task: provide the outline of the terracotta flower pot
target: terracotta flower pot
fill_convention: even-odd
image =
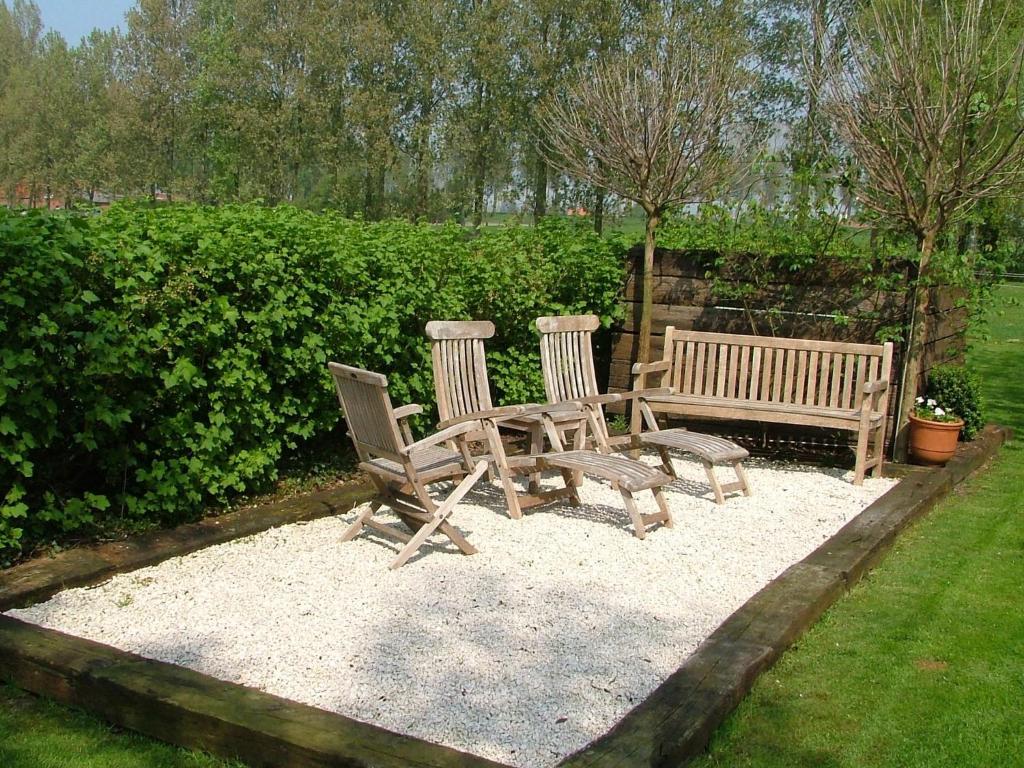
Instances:
[[[963,420],[952,422],[941,422],[926,420],[911,414],[909,418],[910,424],[910,431],[909,442],[911,455],[920,462],[925,464],[940,465],[946,463],[955,453],[961,428],[963,427]]]

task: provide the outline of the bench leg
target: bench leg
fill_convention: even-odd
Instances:
[[[865,477],[865,467],[867,460],[869,433],[867,429],[862,427],[858,432],[856,453],[854,485],[862,485]]]
[[[874,430],[873,440],[872,455],[875,462],[871,471],[873,477],[883,477],[884,441],[884,434],[885,430],[883,421],[883,425]]]

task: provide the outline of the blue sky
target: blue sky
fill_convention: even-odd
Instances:
[[[41,12],[44,25],[61,33],[69,45],[75,45],[94,28],[109,29],[115,26],[123,26],[125,12],[136,3],[132,0],[35,0]]]

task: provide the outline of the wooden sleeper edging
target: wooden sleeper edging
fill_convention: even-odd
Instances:
[[[253,766],[348,766],[390,768],[407,765],[446,768],[508,768],[502,764],[170,665],[0,615],[0,676],[23,688],[92,711],[110,721],[172,743],[246,761]],[[559,764],[566,767],[655,768],[683,765],[705,749],[712,735],[766,669],[891,547],[898,534],[992,456],[1011,433],[1006,428],[988,427],[974,443],[964,446],[947,467],[913,471],[804,560],[791,566],[731,615],[666,681],[603,736]],[[113,545],[65,553],[50,561],[25,564],[0,577],[0,610],[43,600],[65,587],[93,583],[107,576],[289,522],[335,514],[363,500],[355,490],[339,499],[327,493],[247,512],[250,519],[224,517],[191,526],[184,532],[165,532]]]

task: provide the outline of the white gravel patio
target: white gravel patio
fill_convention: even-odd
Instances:
[[[355,514],[283,527],[115,577],[96,587],[63,591],[49,601],[8,615],[443,744],[524,768],[551,766],[602,734],[666,678],[729,615],[789,565],[803,558],[896,482],[869,479],[859,488],[849,482],[853,472],[756,461],[747,462],[754,497],[731,496],[724,506],[714,505],[699,462],[676,458],[681,478],[666,490],[677,527],[652,529],[644,542],[634,538],[617,490],[588,479],[581,492],[584,506],[553,505],[532,510],[519,522],[508,518],[498,486],[482,481],[451,518],[481,552],[468,558],[449,545],[428,545],[398,572],[386,569],[397,548],[391,541],[364,531],[354,542],[339,544],[341,533]],[[642,512],[656,509],[650,492],[637,493]]]

